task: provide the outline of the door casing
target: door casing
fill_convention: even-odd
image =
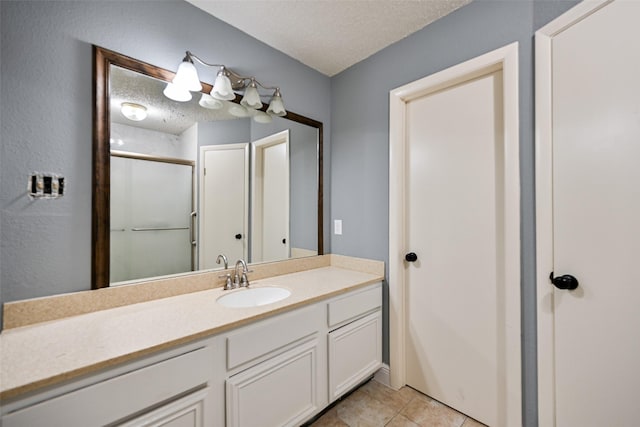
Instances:
[[[521,376],[520,275],[520,204],[519,149],[518,66],[518,43],[516,42],[390,91],[390,122],[389,241],[389,282],[390,384],[395,390],[406,384],[405,346],[405,274],[404,255],[410,249],[405,246],[405,181],[406,137],[405,132],[407,103],[439,90],[450,87],[493,71],[502,70],[503,76],[504,171],[503,240],[505,257],[503,261],[505,283],[512,285],[506,287],[504,296],[506,305],[505,346],[508,350],[503,361],[506,377],[504,381],[506,392],[501,395],[505,401],[499,402],[505,411],[500,417],[508,426],[521,424],[522,402]]]

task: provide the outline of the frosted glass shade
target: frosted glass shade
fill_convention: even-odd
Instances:
[[[168,83],[163,92],[166,97],[175,101],[181,102],[185,102],[190,101],[192,97],[191,93],[187,90],[179,87],[172,83]]]
[[[233,103],[230,105],[228,110],[230,114],[236,117],[246,117],[250,114],[249,113],[246,108],[240,105]]]
[[[194,64],[188,61],[183,61],[179,66],[175,76],[172,81],[173,84],[183,89],[190,91],[201,91],[202,87]]]
[[[262,111],[256,111],[254,115],[253,116],[253,120],[258,123],[269,123],[272,121],[272,117],[268,114]]]
[[[205,108],[212,109],[219,109],[223,107],[224,106],[223,102],[214,98],[210,95],[205,93],[203,93],[199,102],[199,105]]]
[[[267,113],[277,116],[282,117],[286,115],[287,113],[285,109],[283,101],[281,97],[277,91],[272,98],[269,105],[268,110],[267,108]]]
[[[231,100],[235,99],[235,94],[233,91],[231,83],[228,77],[223,73],[225,72],[221,70],[218,74],[214,83],[214,85],[211,91],[211,96],[217,99],[222,100]]]
[[[241,105],[245,106],[245,107],[254,109],[258,109],[262,108],[262,104],[258,90],[256,85],[253,81],[246,89],[243,97],[241,101]]]

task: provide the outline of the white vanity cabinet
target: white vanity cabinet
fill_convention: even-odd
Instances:
[[[87,379],[77,381],[27,399],[38,402],[3,415],[2,427],[49,426],[80,427],[105,425],[198,427],[211,425],[216,399],[214,389],[208,386],[213,374],[214,346],[202,346],[198,347],[189,346],[177,351],[169,352],[149,358],[146,366],[135,363],[95,375]]]
[[[5,427],[63,426],[68,427],[104,426],[225,427],[271,427],[298,426],[313,417],[334,400],[374,373],[381,365],[381,282],[333,297],[298,303],[298,307],[279,314],[262,313],[262,319],[247,321],[245,325],[222,331],[207,338],[137,359],[3,403],[1,425]]]
[[[328,302],[328,357],[329,379],[329,400],[332,402],[357,385],[380,368],[382,360],[382,323],[381,308],[382,304],[381,283],[332,300]]]
[[[228,377],[226,381],[226,426],[231,427],[280,426],[298,426],[327,405],[326,390],[326,375],[327,371],[324,314],[324,305],[314,304],[242,328],[226,335]]]

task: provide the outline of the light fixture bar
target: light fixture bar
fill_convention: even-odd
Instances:
[[[279,87],[265,85],[258,81],[255,77],[243,76],[230,69],[222,64],[215,64],[206,62],[190,51],[187,51],[172,82],[168,84],[164,92],[167,97],[175,101],[184,102],[191,99],[190,92],[200,92],[202,88],[193,60],[206,67],[219,68],[213,87],[210,94],[214,99],[232,101],[236,96],[233,90],[245,90],[241,102],[244,107],[255,110],[264,108],[260,99],[262,95],[258,91],[258,86],[266,90],[273,90],[267,111],[269,115],[283,116],[287,114],[282,101]]]

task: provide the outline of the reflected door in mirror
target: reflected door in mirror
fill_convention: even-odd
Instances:
[[[289,241],[289,214],[290,210],[289,161],[289,131],[286,130],[261,139],[252,143],[253,160],[254,166],[252,179],[253,191],[252,223],[251,262],[267,262],[290,258]]]
[[[200,220],[199,264],[201,269],[218,267],[215,262],[219,254],[224,254],[231,261],[247,258],[248,200],[249,185],[248,180],[249,156],[249,143],[236,144],[216,145],[201,147],[200,154],[201,163]]]

